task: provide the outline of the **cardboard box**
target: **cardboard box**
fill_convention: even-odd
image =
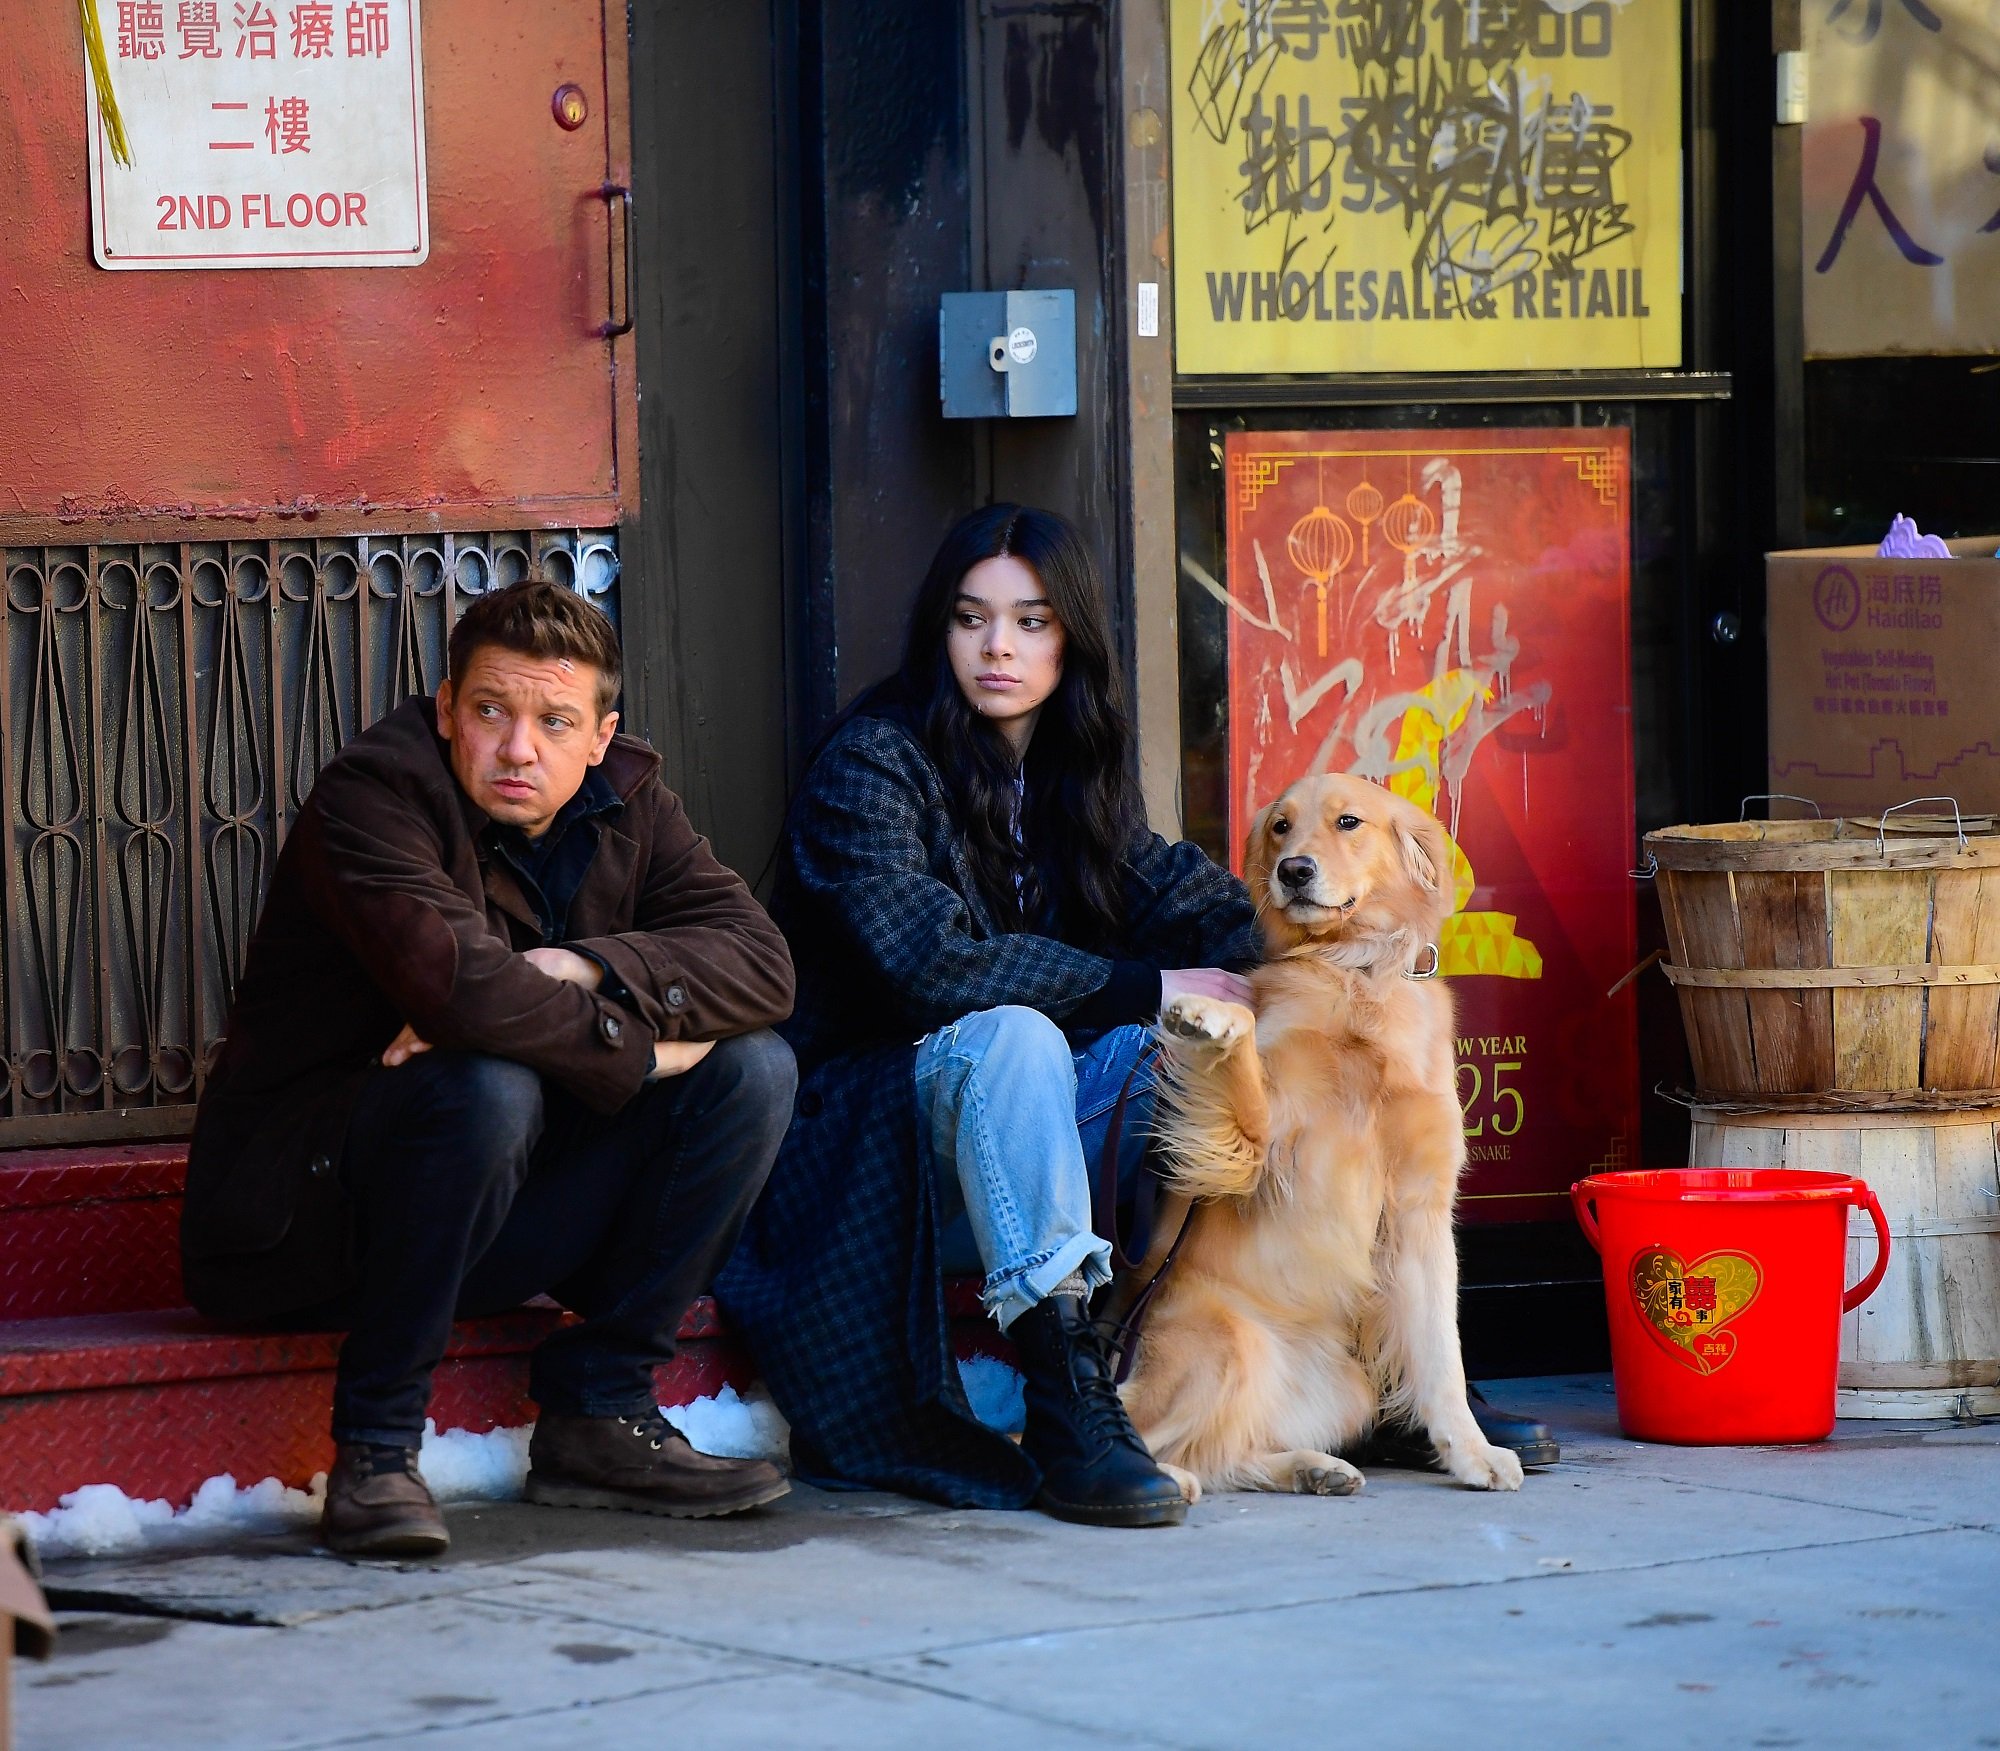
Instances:
[[[1870,814],[1923,795],[1954,797],[1965,812],[2000,812],[2000,575],[2000,536],[1951,540],[1953,559],[1882,559],[1865,547],[1786,551],[1767,555],[1769,790],[1812,798],[1826,814]]]

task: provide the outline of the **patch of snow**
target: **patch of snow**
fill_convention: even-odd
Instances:
[[[784,1465],[789,1459],[789,1425],[761,1383],[742,1396],[726,1383],[716,1396],[697,1399],[684,1407],[662,1406],[663,1415],[700,1451],[723,1457],[768,1459]],[[1022,1378],[1011,1366],[991,1356],[978,1356],[958,1361],[960,1376],[975,1415],[985,1424],[1007,1434],[1020,1433],[1025,1416]]]
[[[519,1500],[525,1483],[532,1426],[499,1428],[483,1433],[460,1430],[437,1431],[433,1422],[427,1421],[418,1467],[436,1499],[442,1502]]]
[[[58,1507],[46,1513],[25,1512],[16,1517],[43,1558],[78,1556],[96,1557],[195,1548],[235,1536],[281,1532],[316,1523],[323,1498],[324,1477],[315,1477],[311,1492],[286,1488],[273,1477],[241,1489],[232,1476],[222,1475],[204,1481],[187,1507],[177,1511],[165,1500],[134,1499],[112,1484],[90,1484],[61,1496]]]
[[[187,1506],[178,1510],[165,1500],[131,1498],[113,1484],[90,1484],[63,1495],[54,1511],[17,1516],[42,1557],[99,1557],[212,1546],[232,1538],[288,1532],[317,1525],[324,1498],[325,1474],[316,1474],[309,1489],[288,1488],[272,1477],[243,1488],[228,1474],[206,1479]],[[530,1428],[440,1432],[428,1421],[418,1464],[440,1502],[519,1499],[526,1473]]]
[[[789,1424],[761,1385],[753,1386],[747,1395],[739,1396],[733,1387],[725,1383],[718,1394],[693,1400],[685,1406],[661,1406],[663,1416],[699,1451],[719,1457],[771,1460],[784,1465],[789,1458]]]
[[[316,1475],[309,1489],[288,1488],[272,1477],[244,1488],[227,1474],[205,1480],[186,1506],[177,1510],[166,1500],[134,1499],[112,1484],[90,1484],[65,1494],[51,1512],[20,1512],[18,1520],[43,1558],[102,1557],[209,1547],[237,1538],[309,1529],[318,1521],[326,1490],[324,1474]],[[519,1500],[526,1476],[532,1427],[439,1431],[427,1421],[419,1464],[425,1480],[440,1502]],[[743,1394],[726,1384],[718,1394],[661,1411],[700,1451],[724,1457],[771,1459],[782,1464],[788,1459],[789,1425],[761,1385]],[[981,1356],[959,1362],[960,1375],[976,1416],[1001,1432],[1017,1433],[1023,1424],[1023,1386],[1019,1373],[995,1358]]]
[[[103,1557],[212,1547],[234,1538],[289,1532],[316,1525],[324,1499],[325,1477],[320,1473],[306,1490],[286,1487],[273,1477],[244,1488],[230,1474],[208,1478],[180,1510],[165,1500],[132,1498],[113,1484],[90,1484],[64,1494],[53,1511],[18,1513],[17,1519],[43,1558]],[[418,1464],[427,1483],[440,1502],[519,1500],[526,1477],[531,1426],[487,1431],[438,1430],[428,1421]],[[717,1397],[700,1399],[684,1407],[664,1407],[666,1414],[701,1450],[732,1457],[785,1457],[789,1427],[760,1387],[741,1398],[727,1385]]]
[[[997,1358],[981,1355],[958,1361],[960,1376],[975,1415],[986,1425],[1008,1435],[1021,1433],[1025,1422],[1024,1381],[1015,1369]]]

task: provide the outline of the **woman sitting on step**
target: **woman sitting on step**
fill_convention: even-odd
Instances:
[[[786,1035],[801,1059],[802,1093],[768,1190],[717,1292],[745,1330],[792,1429],[795,1469],[813,1481],[896,1489],[964,1506],[1039,1506],[1060,1517],[1116,1526],[1177,1523],[1185,1505],[1126,1420],[1086,1303],[1111,1274],[1111,1246],[1092,1226],[1091,1179],[1122,1090],[1133,1083],[1120,1133],[1121,1179],[1130,1185],[1144,1150],[1149,1085],[1139,1059],[1163,1000],[1187,990],[1248,1001],[1242,970],[1257,958],[1253,911],[1244,886],[1190,843],[1173,845],[1146,830],[1095,565],[1077,530],[1048,511],[999,504],[968,516],[945,537],[914,602],[901,671],[865,694],[828,735],[790,809],[772,907],[794,953],[800,995]],[[950,1354],[941,1276],[976,1268],[986,1309],[1013,1341],[1027,1381],[1027,1430],[1018,1448],[974,1420]]]

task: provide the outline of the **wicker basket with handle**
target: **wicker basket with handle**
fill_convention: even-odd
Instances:
[[[2000,840],[1989,817],[1962,820],[1955,811],[1918,820],[1894,811],[1879,820],[1757,821],[1667,828],[1648,835],[1669,946],[1666,971],[1678,989],[1700,1099],[1832,1108],[2000,1106]]]

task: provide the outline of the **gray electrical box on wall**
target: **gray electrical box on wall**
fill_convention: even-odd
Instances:
[[[1075,296],[1072,289],[942,294],[940,310],[940,386],[945,418],[1074,416],[1077,410]]]

